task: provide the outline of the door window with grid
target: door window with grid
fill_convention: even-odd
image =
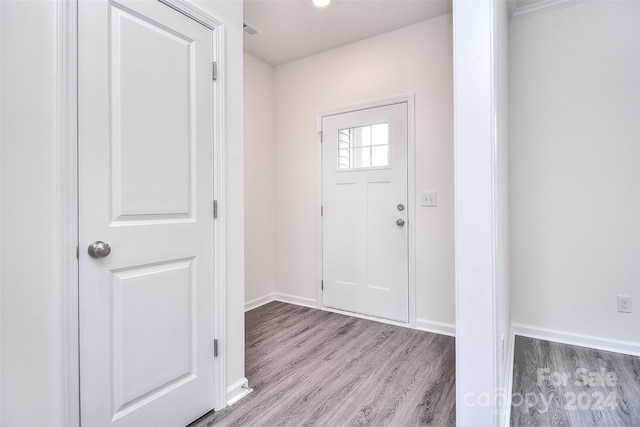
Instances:
[[[338,130],[338,138],[337,163],[338,169],[343,169],[381,168],[389,166],[389,123],[378,123],[357,127],[347,128]]]

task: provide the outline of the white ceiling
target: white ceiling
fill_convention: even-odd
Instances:
[[[329,6],[323,9],[318,9],[311,4],[311,0],[244,0],[244,18],[245,22],[260,30],[260,34],[253,36],[244,35],[244,47],[245,51],[271,65],[276,66],[343,45],[439,16],[451,12],[452,6],[451,0],[333,0]]]

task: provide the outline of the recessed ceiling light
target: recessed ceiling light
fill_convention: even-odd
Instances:
[[[313,3],[316,7],[323,8],[327,6],[328,6],[331,1],[332,0],[312,0]]]

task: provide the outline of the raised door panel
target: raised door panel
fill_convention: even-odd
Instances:
[[[195,283],[196,263],[194,259],[183,260],[120,270],[112,271],[111,318],[113,343],[111,361],[113,367],[112,380],[114,391],[114,418],[119,418],[149,400],[154,399],[195,378],[197,374],[197,325],[195,301],[197,296]]]
[[[111,82],[111,111],[112,128],[113,220],[120,220],[182,218],[188,217],[193,213],[194,189],[193,161],[195,146],[195,63],[195,41],[133,12],[112,5]]]

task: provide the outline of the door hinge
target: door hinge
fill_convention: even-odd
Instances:
[[[213,203],[213,218],[216,219],[218,215],[218,205],[217,200],[214,200]]]
[[[322,279],[321,281],[321,289],[323,292],[324,288],[324,283]]]
[[[77,245],[76,248],[76,258],[79,259],[79,245]]]
[[[217,62],[213,62],[212,65],[212,78],[215,82],[217,79]]]
[[[320,143],[323,143],[323,133],[322,131],[318,131],[318,135],[320,140]]]
[[[214,339],[213,345],[213,349],[214,357],[218,357],[218,339]]]
[[[321,205],[321,210],[320,208],[321,212],[321,217],[323,217],[323,205]]]

